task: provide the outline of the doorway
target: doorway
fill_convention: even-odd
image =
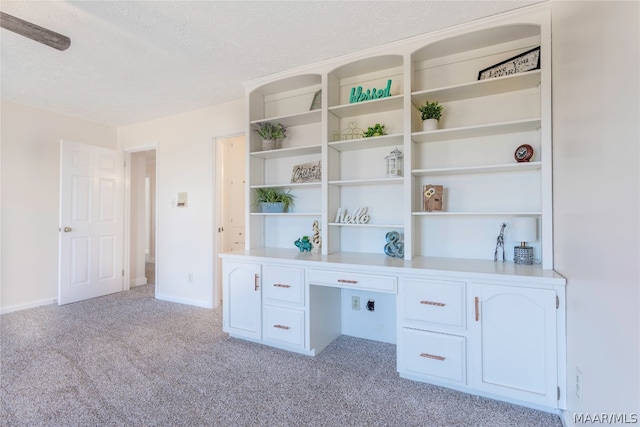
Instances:
[[[132,152],[130,156],[129,179],[129,275],[129,288],[145,286],[144,290],[155,294],[157,287],[156,277],[158,267],[156,253],[156,226],[157,158],[155,149]]]
[[[216,254],[245,249],[245,243],[245,135],[240,135],[217,138],[215,143],[216,175],[216,201],[218,222],[216,225],[217,235],[215,239],[217,250],[215,254],[217,259],[216,264],[217,268],[215,298],[216,306],[222,303],[222,262]]]

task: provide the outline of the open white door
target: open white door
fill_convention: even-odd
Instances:
[[[114,150],[66,141],[61,141],[59,270],[58,300],[60,305],[118,292],[123,290],[123,175],[124,161],[123,153]]]

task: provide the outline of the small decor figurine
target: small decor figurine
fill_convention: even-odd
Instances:
[[[387,232],[385,237],[387,242],[384,248],[385,254],[392,257],[403,258],[404,256],[404,243],[400,241],[400,234],[395,231]]]
[[[319,223],[317,220],[315,220],[312,227],[313,231],[312,244],[313,248],[312,252],[319,254],[321,251],[321,241]]]
[[[496,246],[494,254],[494,262],[497,262],[498,256],[498,251],[500,247],[502,250],[502,261],[505,262],[506,260],[504,246],[504,231],[507,224],[503,222],[501,225],[499,234],[496,241]]]
[[[294,243],[295,246],[299,248],[300,252],[306,252],[304,251],[310,252],[312,248],[312,244],[308,236],[303,236],[302,238],[298,238]]]

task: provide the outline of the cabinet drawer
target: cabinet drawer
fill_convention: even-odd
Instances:
[[[436,281],[416,279],[403,279],[401,286],[400,299],[401,319],[405,321],[456,327],[465,328],[465,290],[466,284],[462,282]]]
[[[465,338],[463,337],[411,329],[401,328],[401,343],[398,350],[400,360],[400,370],[413,375],[436,377],[444,380],[462,383],[466,383],[466,361]]]
[[[273,341],[296,346],[304,347],[304,317],[305,312],[302,310],[291,309],[266,305],[264,311],[263,334],[264,339],[268,341]]]
[[[374,291],[395,293],[397,286],[397,278],[393,276],[373,275],[342,271],[308,270],[309,284],[317,284],[321,285],[348,288],[370,290]]]
[[[304,270],[299,268],[294,268],[264,265],[263,270],[263,290],[265,298],[270,301],[304,305]]]

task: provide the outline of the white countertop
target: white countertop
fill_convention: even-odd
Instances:
[[[249,250],[238,251],[220,254],[220,258],[242,260],[249,256],[263,262],[293,263],[310,267],[333,269],[348,268],[375,274],[391,273],[408,275],[424,273],[437,274],[444,277],[451,276],[458,278],[467,277],[475,279],[482,278],[515,282],[542,283],[556,285],[565,285],[567,280],[553,270],[542,269],[540,265],[519,265],[512,262],[495,262],[487,260],[436,257],[415,257],[411,260],[398,259],[381,254],[375,254],[340,252],[327,255],[322,255],[286,248],[258,248]]]

